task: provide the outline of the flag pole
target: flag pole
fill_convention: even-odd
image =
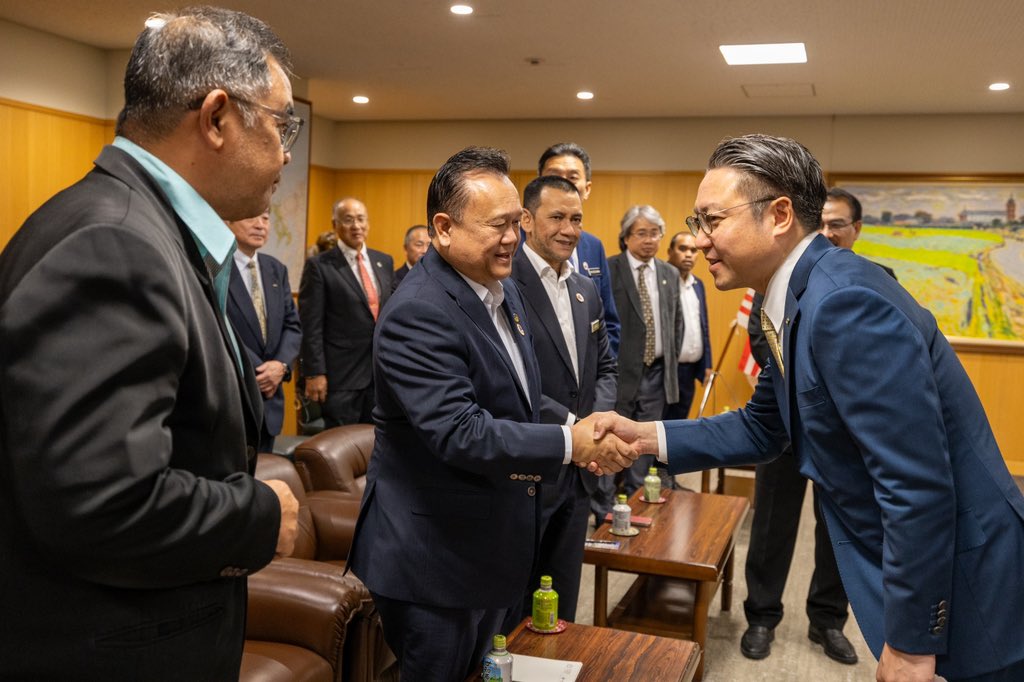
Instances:
[[[730,347],[732,340],[735,335],[735,331],[738,324],[737,320],[733,318],[730,323],[726,338],[726,341],[712,372],[704,386],[703,394],[697,415],[697,418],[703,417],[703,413],[717,377],[720,375],[720,370]]]

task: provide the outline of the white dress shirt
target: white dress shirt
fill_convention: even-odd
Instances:
[[[380,288],[376,273],[374,271],[374,264],[370,261],[367,248],[365,242],[358,251],[350,247],[340,240],[336,243],[344,256],[358,283],[363,287],[363,282],[362,277],[357,259],[357,254],[362,252],[363,262],[370,275],[370,280],[379,298]]]
[[[692,363],[703,357],[703,346],[700,303],[694,287],[695,278],[691,273],[684,279],[680,277],[680,299],[684,324],[683,340],[678,361],[682,363]]]
[[[564,262],[559,274],[526,243],[522,247],[525,254],[537,273],[544,287],[553,308],[569,353],[575,378],[579,384],[578,352],[576,344],[576,337],[571,305],[571,301],[567,285],[567,281],[573,271],[571,263]]]
[[[260,278],[260,266],[257,252],[251,257],[242,252],[240,249],[236,249],[233,255],[235,264],[240,273],[247,292],[251,295],[252,289],[252,275],[254,274]],[[250,261],[255,262],[255,269],[251,272],[248,266]],[[260,282],[262,286],[262,278]]]
[[[635,283],[639,292],[639,278],[640,274],[637,268],[643,264],[647,265],[644,274],[646,286],[649,293],[654,321],[655,346],[654,359],[663,358],[663,352],[661,330],[661,319],[659,303],[660,299],[656,266],[656,259],[652,258],[645,262],[635,258],[628,250],[625,252]],[[643,353],[643,346],[639,350]]]

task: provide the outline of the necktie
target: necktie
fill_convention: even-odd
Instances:
[[[641,310],[645,327],[645,335],[643,361],[645,366],[649,366],[655,361],[655,325],[653,311],[650,296],[645,277],[646,263],[637,267],[638,274],[637,289],[641,305]]]
[[[775,329],[764,308],[761,308],[761,327],[779,369],[780,375],[784,376],[784,368],[779,340]]]
[[[265,342],[267,338],[267,324],[265,307],[259,275],[256,269],[256,263],[254,258],[248,262],[247,267],[250,273],[250,280],[251,284],[250,291],[252,301],[260,327],[262,340]]]
[[[366,293],[369,308],[376,322],[379,312],[379,299],[378,294],[374,286],[369,272],[364,261],[362,252],[357,252],[357,262],[360,274],[361,283]]]

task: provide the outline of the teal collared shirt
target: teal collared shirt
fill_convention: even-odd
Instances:
[[[132,156],[154,180],[167,196],[175,213],[182,219],[193,238],[213,280],[221,315],[224,321],[237,363],[241,367],[239,348],[229,321],[226,316],[226,302],[229,283],[231,259],[236,247],[235,237],[219,216],[191,185],[169,166],[152,154],[126,138],[117,136],[112,144]]]

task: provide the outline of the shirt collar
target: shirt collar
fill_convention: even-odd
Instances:
[[[785,316],[786,294],[792,273],[798,261],[818,233],[814,231],[805,236],[787,256],[783,263],[775,272],[769,282],[766,290],[762,308],[771,321],[777,332],[781,330],[781,322]]]
[[[126,138],[117,136],[112,144],[134,158],[146,171],[164,192],[176,214],[182,219],[202,250],[223,266],[235,247],[235,237],[220,217],[199,193],[173,169],[154,155]]]
[[[688,289],[693,287],[695,280],[695,278],[691,271],[685,278],[681,278],[681,284],[683,288]]]
[[[504,299],[504,289],[500,282],[485,286],[471,279],[457,270],[455,271],[464,279],[474,292],[489,309],[495,308],[501,305]]]
[[[555,275],[554,268],[530,247],[525,242],[522,247],[527,257],[539,276],[543,278],[548,271]],[[568,279],[574,270],[569,260],[562,263],[561,272],[557,274],[556,278],[558,282],[562,282]]]
[[[652,258],[647,261],[643,261],[638,259],[627,249],[625,253],[632,271],[636,272],[640,265],[648,265],[653,272],[654,269],[654,258]]]
[[[259,266],[257,259],[258,252],[253,254],[251,258],[240,249],[236,249],[234,252],[234,260],[239,269],[244,270],[247,268],[250,261],[257,262],[257,268]]]
[[[364,262],[369,262],[368,253],[365,241],[359,250],[353,249],[339,239],[337,243],[337,246],[349,262],[356,260],[358,252],[362,254]]]

